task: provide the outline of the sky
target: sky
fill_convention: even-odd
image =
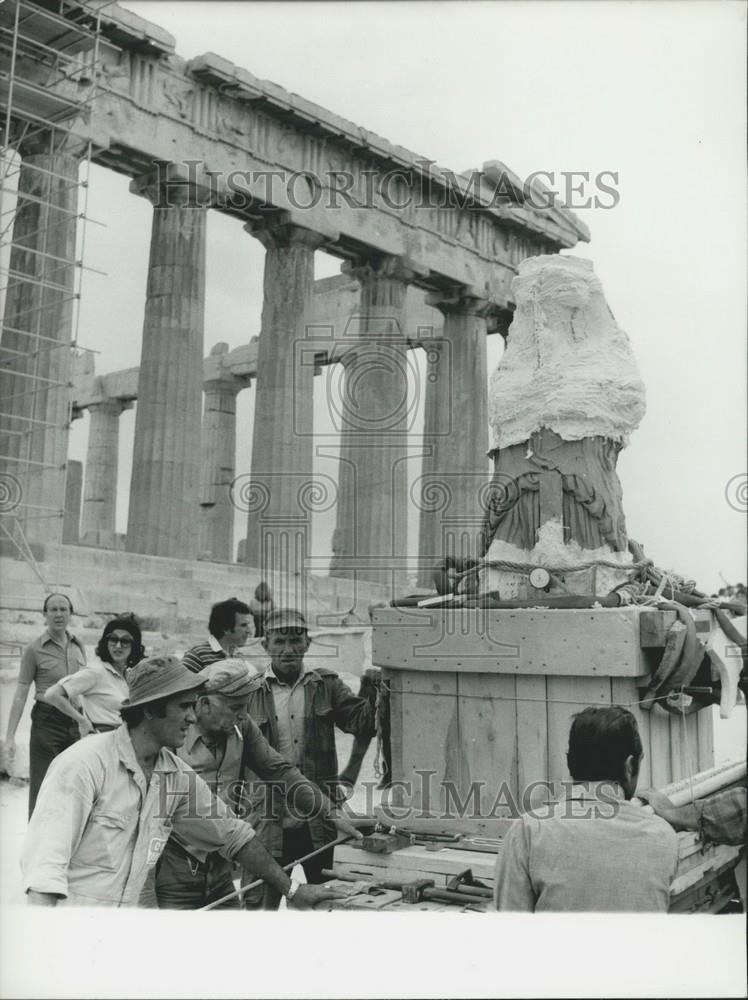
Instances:
[[[500,159],[522,177],[538,169],[553,172],[562,191],[564,172],[616,173],[618,198],[613,208],[576,208],[593,238],[571,252],[592,260],[613,313],[631,340],[647,390],[647,414],[618,462],[629,532],[659,565],[694,579],[707,592],[745,578],[746,253],[744,159],[744,6],[731,3],[495,3],[307,4],[130,2],[127,8],[174,34],[179,55],[189,59],[209,50],[455,172]],[[86,275],[78,336],[80,345],[96,350],[98,373],[139,364],[151,214],[149,203],[129,193],[127,179],[94,167],[87,212],[107,228],[87,227],[85,260],[108,275]],[[259,333],[264,250],[236,221],[211,211],[209,215],[205,346],[224,340],[233,348]],[[125,531],[135,411],[122,415],[117,530]],[[237,473],[249,472],[254,391],[239,394]],[[85,459],[88,417],[74,423],[70,457]],[[333,522],[315,521],[315,555],[329,555]],[[316,379],[315,421],[325,424],[324,379]],[[316,276],[338,273],[339,262],[318,252]],[[489,337],[489,375],[501,358],[501,338]],[[411,551],[417,536],[411,519]],[[316,470],[335,475],[334,465]]]

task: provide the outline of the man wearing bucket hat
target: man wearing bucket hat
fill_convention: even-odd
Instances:
[[[373,701],[356,697],[335,672],[321,666],[309,667],[303,660],[311,642],[304,616],[296,609],[280,609],[267,616],[262,644],[272,660],[266,673],[253,681],[248,710],[270,745],[308,777],[335,803],[341,798],[335,742],[335,727],[358,736],[375,736],[375,707]],[[258,819],[257,805],[267,803],[267,789],[265,795],[250,762],[247,776],[254,786],[252,821],[268,848],[284,865],[330,843],[335,838],[335,829],[322,812],[307,820],[296,810],[286,810],[277,820],[275,808],[270,819]],[[324,881],[323,869],[331,867],[333,852],[331,848],[303,864],[307,882],[319,884]],[[248,907],[276,908],[281,898],[266,883],[260,900],[259,894],[244,900]]]
[[[357,838],[362,836],[343,815],[335,817],[333,804],[296,768],[271,748],[247,713],[247,703],[255,674],[244,660],[224,659],[211,664],[200,673],[205,682],[197,695],[195,721],[191,723],[178,754],[208,785],[213,793],[238,815],[244,813],[242,770],[245,765],[283,794],[283,799],[293,803],[293,808],[307,815],[324,814],[334,822],[339,832]],[[156,895],[161,908],[196,909],[220,899],[233,892],[233,864],[218,851],[212,852],[202,860],[192,852],[176,831],[170,838],[156,868]],[[222,905],[228,908],[239,908],[239,899],[235,896]]]
[[[23,884],[31,903],[54,906],[61,899],[80,905],[136,906],[151,869],[157,862],[172,832],[178,835],[196,857],[204,858],[215,850],[256,873],[298,906],[305,907],[338,894],[323,887],[294,885],[261,844],[250,825],[232,815],[201,778],[175,754],[194,719],[195,691],[204,681],[171,656],[157,656],[143,661],[131,669],[128,679],[129,696],[122,708],[123,725],[113,731],[88,737],[57,757],[45,778],[27,834],[22,857]]]

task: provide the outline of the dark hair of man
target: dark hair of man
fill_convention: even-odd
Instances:
[[[70,612],[72,615],[74,612],[72,602],[68,595],[59,593],[52,593],[47,595],[44,601],[43,606],[43,613],[47,612],[49,601],[56,597],[61,597],[65,599],[68,603]]]
[[[140,705],[129,707],[125,706],[121,707],[120,712],[122,718],[130,730],[137,728],[145,720],[145,711],[148,710],[151,714],[163,719],[166,714],[167,703],[175,695],[171,695]]]
[[[572,780],[579,781],[623,780],[624,775],[624,762],[631,754],[637,760],[643,751],[635,717],[626,709],[614,705],[600,708],[587,708],[574,716],[569,735],[567,762]]]
[[[228,631],[234,628],[236,615],[240,614],[247,615],[251,613],[248,605],[234,597],[225,601],[220,602],[212,606],[208,625],[210,634],[219,640]]]
[[[109,621],[105,626],[101,637],[96,647],[95,653],[102,662],[112,663],[111,653],[109,649],[108,640],[109,635],[116,629],[129,632],[133,642],[126,666],[133,667],[144,658],[145,652],[142,642],[142,635],[140,627],[134,615],[130,614],[119,616]]]

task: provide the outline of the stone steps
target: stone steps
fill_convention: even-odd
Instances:
[[[128,610],[153,621],[155,626],[173,630],[179,623],[180,631],[191,626],[204,628],[210,604],[232,596],[248,601],[260,579],[259,571],[244,565],[180,560],[78,546],[61,546],[59,561],[39,561],[39,570],[49,586],[43,585],[28,562],[0,555],[0,608],[39,611],[46,593],[53,587],[69,594],[79,614],[106,615]],[[366,621],[366,608],[369,603],[386,599],[385,588],[377,584],[360,583],[336,578],[310,575],[307,584],[307,613],[312,627],[334,625],[354,605],[361,620]],[[276,595],[288,592],[288,585],[282,574],[269,574],[268,582]]]

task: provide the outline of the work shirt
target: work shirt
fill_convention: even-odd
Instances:
[[[376,734],[374,703],[356,696],[333,671],[320,667],[312,669],[305,667],[303,679],[297,686],[303,694],[303,731],[301,772],[334,802],[339,799],[338,763],[335,745],[335,727],[354,735],[372,737]],[[252,681],[248,705],[249,713],[270,746],[280,751],[281,743],[279,723],[285,713],[277,711],[275,698],[283,687],[270,669]],[[282,855],[282,825],[276,822],[267,822],[261,826],[254,824],[266,847],[276,856]],[[314,848],[321,847],[335,837],[335,828],[321,815],[310,820],[309,826]],[[284,826],[295,823],[293,816],[284,816]],[[250,759],[247,765],[252,776],[253,766]]]
[[[230,861],[255,836],[251,825],[230,815],[225,805],[211,794],[208,785],[171,751],[163,747],[158,755],[148,788],[135,754],[126,724],[115,730],[88,737],[57,756],[47,773],[26,836],[21,862],[24,889],[61,895],[74,905],[136,906],[151,868],[155,865],[172,831],[201,862],[214,850]]]
[[[668,911],[670,885],[676,871],[679,853],[677,835],[664,820],[626,800],[619,786],[608,781],[572,785],[565,799],[535,813],[521,816],[510,827],[497,861],[494,899],[497,909],[504,911],[574,911],[580,912]]]
[[[301,771],[270,746],[253,720],[248,718],[242,724],[241,729],[229,731],[224,742],[213,745],[202,733],[195,722],[190,726],[185,742],[176,753],[208,784],[211,789],[230,809],[248,817],[254,827],[270,818],[272,812],[285,815],[287,802],[292,803],[292,810],[301,817],[309,817],[326,813],[329,807],[316,785],[305,778]],[[260,781],[244,783],[242,768],[250,768],[252,773]],[[175,832],[175,839],[181,841]]]
[[[273,692],[278,739],[277,750],[288,761],[298,766],[302,764],[304,748],[304,718],[305,702],[304,685],[310,679],[303,662],[301,672],[295,683],[290,685],[279,678],[272,667],[267,671],[267,677]]]
[[[93,665],[82,669],[62,679],[59,683],[73,703],[79,702],[82,712],[94,726],[119,726],[122,721],[119,711],[124,700],[128,698],[128,687],[124,678],[111,663],[99,661]]]
[[[244,742],[240,733],[233,729],[227,734],[225,739],[213,745],[195,723],[191,723],[184,743],[177,751],[177,755],[191,767],[206,783],[214,794],[230,806],[235,802],[238,789]]]
[[[35,683],[35,699],[44,702],[44,694],[53,685],[67,676],[74,673],[86,665],[86,657],[84,647],[76,636],[66,631],[67,643],[64,645],[50,634],[46,629],[41,636],[31,642],[24,650],[18,679],[20,683],[26,684]]]

